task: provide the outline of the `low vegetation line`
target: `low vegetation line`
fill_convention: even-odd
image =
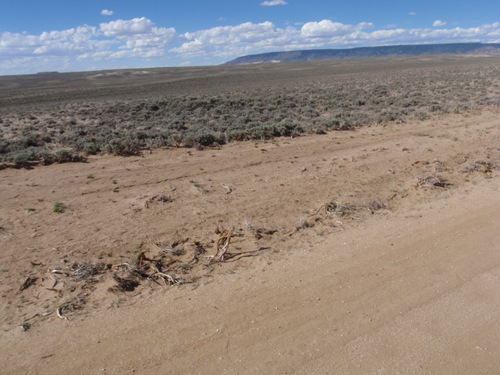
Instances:
[[[498,64],[484,65],[445,66],[439,67],[413,68],[399,71],[336,75],[326,75],[323,71],[314,84],[309,77],[302,82],[298,78],[284,87],[261,86],[246,90],[244,86],[234,91],[216,90],[211,93],[173,93],[146,98],[91,97],[84,101],[62,101],[30,107],[0,108],[0,161],[3,167],[25,167],[55,163],[84,161],[86,156],[107,153],[117,155],[134,155],[146,150],[167,147],[204,147],[221,145],[232,141],[262,140],[283,136],[292,137],[310,133],[321,134],[331,130],[347,130],[367,125],[429,118],[434,115],[464,112],[489,106],[498,106],[500,102],[500,68]]]

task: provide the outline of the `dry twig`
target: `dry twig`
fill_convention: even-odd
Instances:
[[[426,186],[430,188],[439,187],[443,187],[441,188],[447,187],[451,185],[442,177],[438,175],[430,175],[424,178],[419,176],[417,183],[417,187],[424,187]]]
[[[221,183],[221,186],[225,189],[227,190],[226,194],[230,194],[233,190],[232,188]]]
[[[214,261],[224,261],[224,256],[228,249],[234,230],[234,228],[229,229],[223,228],[217,228],[220,233],[216,243],[217,251],[215,255],[210,258],[209,264]]]
[[[64,303],[63,305],[59,306],[56,311],[58,317],[62,319],[68,320],[68,318],[67,317],[62,315],[62,308],[64,307]]]
[[[24,282],[19,289],[19,291],[22,291],[28,288],[36,282],[38,278],[34,276],[29,276]]]

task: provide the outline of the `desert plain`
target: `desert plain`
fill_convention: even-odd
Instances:
[[[418,57],[236,67],[187,68],[0,77],[3,161],[0,173],[0,313],[1,372],[7,374],[255,374],[497,374],[500,367],[500,179],[500,94],[498,57]],[[23,154],[22,143],[32,154]],[[29,142],[22,138],[37,133]]]

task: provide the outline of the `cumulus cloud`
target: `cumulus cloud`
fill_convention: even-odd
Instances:
[[[435,20],[437,21],[434,21],[433,25],[434,27],[438,27],[445,26],[447,23],[443,21],[439,20]]]
[[[278,29],[270,21],[257,24],[248,22],[235,26],[223,26],[191,33],[186,33],[180,36],[186,41],[179,46],[169,51],[181,54],[184,57],[194,56],[193,57],[210,54],[218,56],[228,56],[232,54],[236,51],[241,51],[250,50],[256,46],[275,45],[275,42],[285,38],[291,38],[298,31],[294,29]]]
[[[103,9],[101,12],[101,15],[110,16],[111,16],[115,13],[112,11],[107,9]]]
[[[60,55],[76,53],[90,49],[108,48],[110,44],[106,41],[100,41],[93,38],[97,35],[95,27],[85,26],[59,31],[42,32],[39,36],[7,32],[0,34],[0,55],[15,55],[18,57],[25,56],[48,55],[46,54]]]
[[[373,24],[369,23],[361,23],[355,26],[351,25],[348,25],[328,20],[323,20],[319,22],[309,22],[303,25],[301,29],[301,36],[308,38],[329,38],[346,35],[364,29],[373,27]]]
[[[196,30],[179,35],[174,28],[159,27],[150,19],[143,17],[126,20],[117,20],[94,26],[83,25],[71,29],[46,31],[38,35],[31,35],[27,33],[0,33],[0,74],[11,74],[53,70],[80,70],[99,66],[109,68],[113,66],[126,67],[132,58],[135,63],[148,60],[148,65],[163,65],[165,60],[170,58],[193,62],[199,64],[204,62],[217,63],[243,55],[274,51],[325,48],[338,48],[400,44],[467,42],[500,42],[500,22],[469,28],[456,27],[448,29],[432,27],[426,28],[403,28],[393,25],[377,28],[370,22],[364,22],[354,25],[335,22],[328,19],[300,24],[291,24],[286,27],[278,27],[269,21],[260,23],[247,22],[236,25],[215,27],[202,30]]]
[[[144,17],[130,20],[119,20],[107,23],[103,23],[96,27],[86,25],[64,30],[59,30],[43,32],[39,35],[31,35],[24,33],[13,33],[5,32],[0,34],[0,74],[26,73],[24,66],[31,66],[31,71],[71,69],[66,67],[72,66],[80,66],[75,62],[82,61],[99,61],[117,59],[138,58],[149,59],[165,56],[167,46],[174,44],[177,40],[177,34],[174,28],[166,28],[156,27],[152,21]]]
[[[138,34],[145,34],[151,32],[154,25],[152,21],[144,17],[139,18],[135,18],[131,20],[118,20],[100,24],[100,29],[104,34],[106,36],[118,36]]]
[[[262,6],[273,6],[281,5],[285,5],[289,4],[285,1],[283,0],[272,0],[268,1],[265,1],[259,4]]]
[[[180,46],[172,48],[169,51],[178,54],[184,58],[203,58],[207,56],[225,58],[271,51],[322,48],[336,48],[398,44],[437,43],[460,42],[496,42],[500,37],[500,23],[496,23],[479,27],[466,29],[461,28],[447,29],[418,28],[410,29],[397,28],[393,24],[390,29],[385,28],[377,30],[372,23],[366,22],[355,25],[345,24],[328,20],[323,20],[318,22],[309,22],[301,26],[290,26],[286,28],[278,28],[271,21],[257,24],[251,23],[245,23],[240,25],[219,27],[181,35],[180,40],[184,39]]]
[[[120,20],[100,25],[100,30],[103,35],[107,37],[115,37],[109,40],[117,46],[115,49],[109,49],[105,51],[100,50],[86,53],[78,56],[78,60],[89,59],[101,60],[106,59],[145,58],[162,57],[165,53],[165,48],[169,45],[173,44],[177,39],[177,34],[174,28],[159,28],[155,26],[153,22],[144,17],[126,21]]]

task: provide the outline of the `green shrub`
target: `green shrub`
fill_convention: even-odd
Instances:
[[[62,202],[57,202],[54,204],[53,211],[53,212],[58,213],[63,213],[65,208],[65,204]]]
[[[187,134],[184,139],[184,145],[188,147],[202,147],[216,145],[224,144],[224,139],[220,136],[216,135],[215,133],[204,130],[199,130],[198,132],[192,133]]]
[[[228,142],[229,141],[242,141],[250,139],[248,130],[242,129],[231,129],[226,132]]]
[[[53,155],[47,151],[43,149],[37,148],[30,148],[21,150],[9,153],[9,154],[3,157],[3,161],[13,163],[15,167],[20,168],[24,168],[29,167],[35,163],[39,161],[43,164],[47,165],[53,163]]]
[[[136,155],[140,152],[140,148],[138,142],[131,138],[123,138],[125,139],[117,138],[112,139],[104,146],[103,151],[104,151],[110,154],[124,156],[129,156]]]
[[[278,124],[275,128],[274,132],[275,136],[298,136],[302,133],[304,133],[304,129],[303,128],[300,124],[291,122],[286,120]]]
[[[85,143],[82,150],[84,154],[89,155],[95,155],[101,152],[101,148],[100,147],[97,143],[93,142],[88,142],[90,143]]]
[[[62,149],[62,150],[57,151],[54,156],[55,160],[57,163],[76,162],[80,162],[84,160],[84,158],[76,152],[73,150]]]

